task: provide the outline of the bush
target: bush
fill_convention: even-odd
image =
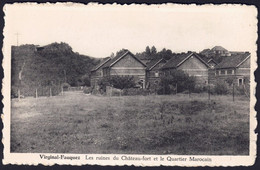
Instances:
[[[176,83],[177,85],[177,92],[182,92],[186,90],[191,91],[193,91],[195,87],[195,77],[189,76],[188,74],[181,70],[172,70],[169,75],[164,75],[166,76],[161,77],[160,85],[160,89],[158,90],[158,94],[172,94],[176,93]]]
[[[217,81],[216,85],[214,87],[212,93],[213,91],[213,95],[214,94],[224,95],[229,93],[229,91],[228,87],[226,83],[222,81]]]
[[[227,82],[230,87],[233,83],[234,83],[235,79],[234,77],[229,77],[225,80],[226,84]]]
[[[83,93],[88,94],[90,94],[92,92],[92,88],[90,87],[84,87],[83,92]]]
[[[66,91],[71,87],[70,84],[66,83],[62,83],[61,87],[62,87],[64,91]]]
[[[197,93],[207,92],[208,91],[208,87],[204,85],[195,85],[195,86],[192,92]]]
[[[235,92],[235,94],[238,95],[245,95],[249,96],[250,94],[250,85],[245,85],[243,86],[235,86],[235,90],[234,88]]]
[[[124,89],[131,88],[135,87],[135,83],[134,78],[133,76],[112,76],[110,77],[103,77],[103,78],[99,80],[98,85],[99,85],[101,90],[106,91],[106,86],[110,86],[118,89]]]

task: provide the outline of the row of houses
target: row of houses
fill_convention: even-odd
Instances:
[[[162,58],[154,59],[147,61],[143,61],[137,57],[127,49],[123,53],[112,58],[106,58],[91,71],[91,87],[98,87],[98,82],[101,78],[105,77],[114,76],[133,76],[137,86],[144,88],[149,88],[158,85],[160,81],[161,76],[169,74],[174,70],[182,70],[191,76],[196,77],[196,83],[203,85],[214,84],[216,81],[229,79],[233,79],[236,85],[243,85],[247,81],[249,81],[250,73],[250,53],[246,52],[234,54],[227,56],[219,63],[208,57],[194,52],[191,52],[176,54],[170,59],[168,61]]]

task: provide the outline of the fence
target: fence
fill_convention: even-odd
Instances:
[[[64,88],[61,86],[56,85],[58,86],[52,85],[54,86],[42,86],[34,87],[24,86],[20,87],[14,86],[11,87],[11,98],[16,98],[21,99],[19,98],[29,97],[29,96],[37,98],[43,96],[51,97],[52,96],[63,95],[64,91],[83,91],[84,88],[80,86],[81,87],[72,87]]]
[[[225,84],[223,84],[220,86],[213,85],[209,85],[201,87],[197,87],[180,92],[178,90],[178,85],[176,84],[173,88],[169,88],[172,90],[171,93],[167,93],[167,95],[174,95],[181,94],[185,95],[189,98],[192,98],[192,96],[199,96],[196,94],[203,94],[207,93],[207,97],[210,101],[213,96],[224,95],[230,95],[232,96],[232,100],[235,101],[236,97],[246,97],[248,100],[250,97],[250,86],[246,84],[244,85],[238,86],[234,84],[233,84],[229,86]],[[156,92],[152,90],[139,88],[132,88],[120,90],[109,86],[106,86],[106,92],[100,94],[104,94],[107,96],[129,96],[140,95],[144,96],[149,95],[166,95],[166,93],[163,93],[159,94]]]

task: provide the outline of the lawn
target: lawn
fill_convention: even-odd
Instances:
[[[249,155],[249,101],[245,98],[241,97],[237,97],[234,103],[231,96],[211,96],[211,100],[208,102],[208,96],[203,94],[192,94],[190,98],[186,95],[150,96],[130,96],[110,97],[86,95],[80,92],[68,92],[63,96],[32,98],[26,98],[19,101],[16,99],[12,99],[11,124],[11,152],[26,153],[83,153],[148,154],[204,155]]]

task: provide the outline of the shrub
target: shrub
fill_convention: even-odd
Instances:
[[[197,93],[207,92],[208,91],[208,87],[204,85],[195,85],[195,86],[192,92]]]
[[[248,85],[245,85],[241,86],[235,86],[235,90],[234,88],[235,92],[235,94],[238,95],[245,95],[249,96],[250,94],[250,86]]]
[[[62,83],[61,87],[62,87],[65,92],[67,90],[71,87],[70,84],[66,83]]]
[[[233,77],[228,77],[225,81],[230,87],[234,82],[235,78]]]
[[[193,91],[195,86],[195,77],[189,76],[188,74],[181,70],[172,70],[169,75],[164,75],[166,76],[161,77],[160,86],[161,87],[158,91],[159,94],[172,94],[176,93],[176,83],[177,85],[177,92],[182,92],[186,90],[191,91]]]
[[[92,88],[90,87],[84,87],[83,92],[83,93],[88,94],[90,94],[92,92]]]
[[[113,76],[109,77],[103,77],[103,78],[99,80],[98,85],[99,85],[101,90],[106,91],[106,86],[111,86],[118,89],[122,89],[133,88],[135,85],[134,77],[132,76]]]
[[[226,83],[222,81],[217,81],[217,82],[213,90],[213,93],[216,94],[222,95],[230,93],[229,92],[229,91],[228,87]]]

